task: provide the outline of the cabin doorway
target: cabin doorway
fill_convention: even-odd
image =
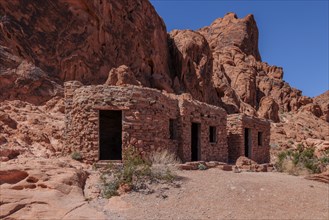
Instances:
[[[199,161],[200,159],[200,123],[192,123],[191,130],[191,161]]]
[[[251,157],[251,129],[249,128],[245,128],[244,136],[245,148],[245,156],[249,158]]]
[[[99,113],[99,160],[122,160],[122,111],[116,110],[100,110]]]

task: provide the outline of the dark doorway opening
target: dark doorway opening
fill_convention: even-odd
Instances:
[[[259,146],[263,146],[263,133],[262,132],[258,132],[258,144]]]
[[[251,145],[251,130],[249,128],[245,128],[244,137],[245,135],[245,155],[246,157],[250,157]]]
[[[192,123],[191,130],[191,159],[192,161],[196,161],[200,160],[200,124],[198,123]]]
[[[216,143],[217,139],[217,131],[216,127],[212,126],[210,126],[209,129],[209,142],[212,143]]]
[[[104,111],[99,111],[99,160],[122,160],[122,111],[113,110],[109,111],[108,110]]]

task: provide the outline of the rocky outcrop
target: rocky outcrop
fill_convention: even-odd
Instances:
[[[60,154],[63,149],[64,111],[64,104],[62,99],[54,98],[46,103],[44,106],[36,106],[29,103],[16,100],[17,101],[8,101],[0,102],[0,159],[3,161],[9,160],[14,158],[21,154],[28,156],[33,156],[44,157],[46,158]]]
[[[213,84],[218,96],[223,103],[223,107],[230,113],[243,112],[250,115],[256,115],[278,121],[277,111],[278,113],[277,105],[284,111],[297,111],[303,104],[299,101],[302,96],[301,91],[291,88],[288,83],[283,82],[283,70],[281,67],[271,66],[261,60],[258,50],[258,29],[255,21],[252,15],[249,15],[244,18],[240,19],[233,13],[229,13],[223,18],[217,19],[208,27],[203,28],[197,31],[205,37],[211,50],[213,59],[212,78]],[[267,104],[276,108],[269,110],[270,106],[264,107],[264,98],[262,108],[263,109],[259,109],[263,97],[267,97]],[[269,103],[270,97],[276,101]]]
[[[0,45],[5,45],[11,49],[13,54],[32,63],[46,73],[53,79],[58,78],[61,82],[74,79],[89,84],[97,84],[105,82],[111,69],[124,64],[130,67],[144,86],[154,87],[171,91],[171,79],[169,78],[167,37],[166,28],[162,20],[157,14],[152,6],[147,0],[133,1],[128,0],[118,1],[90,1],[82,0],[72,1],[68,0],[60,1],[45,0],[41,2],[37,1],[1,1],[0,6]],[[1,64],[2,68],[7,68],[11,60]]]
[[[93,1],[79,0],[31,1],[0,1],[0,12],[0,145],[20,150],[30,148],[35,149],[32,154],[52,155],[62,147],[60,140],[64,107],[61,98],[63,94],[62,83],[67,80],[78,80],[85,84],[104,84],[121,86],[129,84],[155,88],[179,94],[189,94],[192,98],[222,107],[230,114],[242,112],[248,115],[257,116],[272,120],[273,124],[273,136],[284,143],[291,139],[300,141],[309,138],[327,139],[328,135],[321,129],[327,127],[329,120],[329,92],[314,98],[303,96],[301,91],[292,87],[283,80],[284,70],[280,67],[270,65],[262,61],[258,49],[258,29],[253,16],[248,14],[245,18],[239,18],[233,13],[229,13],[222,18],[218,18],[210,25],[196,31],[186,30],[175,30],[167,35],[165,25],[148,0],[131,1],[127,0],[111,0]]]
[[[251,55],[256,58],[256,60],[260,61],[261,57],[258,50],[258,29],[255,21],[253,15],[249,15],[242,19],[238,19],[237,15],[234,13],[228,13],[222,18],[217,19],[208,27],[203,28],[198,31],[206,37],[209,43],[210,47],[212,51],[219,51],[229,46],[235,46],[241,49],[244,54]]]
[[[329,123],[317,117],[313,114],[307,111],[300,111],[296,112],[280,113],[280,123],[271,123],[271,140],[270,142],[273,150],[283,148],[281,149],[289,148],[300,143],[308,139],[329,140],[328,132],[329,128]]]
[[[16,56],[12,54],[10,49],[0,45],[0,101],[9,100],[15,100],[17,99],[30,102],[37,105],[44,104],[48,100],[56,96],[63,96],[63,91],[62,87],[56,81],[51,79],[46,73],[32,63],[20,57]]]
[[[15,161],[11,161],[1,164],[0,173],[1,207],[0,219],[45,219],[49,218],[60,219],[109,219],[102,211],[98,211],[87,202],[84,196],[84,189],[88,175],[86,171],[86,166],[78,162],[66,159],[50,160],[32,158],[34,160],[23,158]]]
[[[260,101],[260,103],[258,111],[258,115],[263,118],[272,120],[274,122],[278,122],[280,121],[279,116],[279,106],[272,97],[268,97],[264,96]]]
[[[175,76],[173,88],[176,93],[189,92],[196,100],[212,103],[218,103],[218,97],[215,95],[211,77],[212,67],[212,55],[207,40],[200,34],[190,30],[178,31],[180,30],[174,30],[169,35],[169,43],[172,65],[172,70]]]
[[[111,69],[107,80],[105,83],[105,85],[110,85],[121,86],[129,84],[132,85],[140,85],[142,84],[138,81],[137,80],[134,74],[130,69],[130,68],[124,65],[120,66],[121,67]]]
[[[231,12],[224,17],[216,20],[208,27],[203,28],[197,31],[204,36],[207,40],[211,49],[213,58],[213,66],[212,79],[218,95],[225,104],[225,108],[229,113],[244,112],[245,106],[248,105],[252,107],[256,106],[256,72],[254,68],[249,68],[248,62],[256,63],[255,62],[261,59],[258,50],[258,30],[252,15],[242,19],[238,19],[236,15]],[[253,110],[248,114],[255,115],[255,111]],[[249,106],[247,109],[251,109]]]
[[[195,99],[225,108],[228,113],[242,112],[251,115],[264,117],[277,122],[277,104],[282,112],[298,111],[302,106],[313,103],[312,99],[302,96],[302,92],[293,88],[283,80],[283,68],[263,63],[258,49],[258,29],[254,18],[251,14],[239,19],[235,13],[229,13],[222,18],[216,19],[211,25],[195,31],[187,30],[175,30],[167,35],[165,25],[152,6],[147,0],[133,1],[124,0],[88,1],[84,0],[70,1],[53,1],[47,0],[42,2],[26,1],[22,3],[15,1],[1,1],[0,6],[0,27],[0,101],[18,99],[39,105],[56,96],[63,96],[62,83],[68,80],[78,80],[85,84],[104,84],[119,85],[130,84],[150,87],[177,93],[190,93]],[[321,117],[315,105],[303,109],[310,110],[322,119],[329,120],[329,114],[321,105]]]
[[[321,118],[326,121],[329,122],[329,90],[316,97],[314,97],[314,103],[316,103],[320,106],[322,113]]]

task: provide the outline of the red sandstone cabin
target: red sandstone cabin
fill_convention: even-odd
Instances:
[[[234,129],[232,122],[228,127],[234,130],[227,132],[227,115],[224,109],[198,101],[186,96],[171,94],[154,89],[131,85],[123,86],[94,85],[86,86],[77,81],[65,82],[65,116],[67,153],[80,152],[86,161],[112,160],[117,161],[122,159],[122,152],[126,147],[134,146],[144,154],[160,149],[166,149],[176,154],[183,162],[192,161],[216,161],[227,162],[247,153],[250,158],[257,161],[268,162],[269,158],[269,123],[263,120],[242,116],[241,120],[237,120],[240,129]],[[252,129],[257,128],[262,135],[262,146],[248,145],[248,151],[244,151],[241,139],[244,136],[242,126],[248,126]],[[251,130],[250,142],[254,143],[253,131]],[[234,137],[239,138],[238,141],[234,141]],[[254,122],[256,126],[252,127]]]
[[[229,156],[228,161],[233,163],[241,156],[245,156],[259,163],[268,163],[270,160],[270,153],[269,155],[270,148],[269,144],[270,140],[270,125],[269,121],[262,119],[241,114],[233,114],[228,116],[227,122],[228,136],[228,154]]]

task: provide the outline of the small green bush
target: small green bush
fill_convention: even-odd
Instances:
[[[144,159],[134,147],[129,147],[123,151],[123,156],[124,162],[122,167],[115,166],[109,165],[107,170],[102,174],[100,178],[103,182],[103,186],[102,193],[103,197],[108,198],[118,195],[117,191],[121,185],[127,185],[133,189],[144,184],[144,182],[152,182],[162,180],[160,181],[171,182],[175,179],[175,176],[171,170],[167,165],[163,164],[152,164],[151,160]],[[164,162],[169,160],[165,159]]]
[[[115,180],[116,181],[112,181],[104,184],[103,189],[103,193],[102,191],[103,197],[108,198],[110,198],[114,196],[118,196],[118,192],[117,191],[120,185],[119,181]]]
[[[320,160],[320,162],[326,165],[328,165],[329,163],[329,157],[321,157]]]
[[[198,166],[198,170],[206,170],[208,168],[203,164],[199,164]]]
[[[327,162],[329,163],[329,158],[323,157],[327,159],[318,158],[314,155],[315,149],[313,148],[305,148],[302,144],[298,144],[296,149],[295,150],[291,150],[283,151],[278,154],[278,160],[275,165],[276,165],[277,170],[281,172],[287,172],[296,175],[307,172],[310,173],[319,173],[321,170],[320,166],[326,165],[326,161]]]
[[[83,158],[80,152],[78,152],[74,151],[71,155],[71,158],[78,161],[82,160]]]

